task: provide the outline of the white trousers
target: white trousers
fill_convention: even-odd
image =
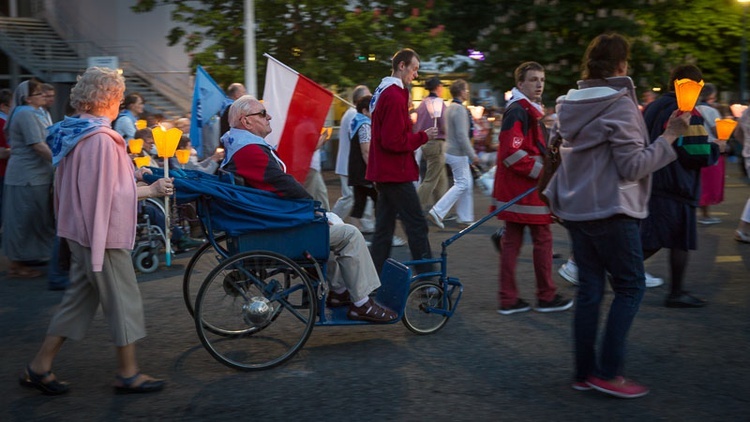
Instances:
[[[474,222],[473,184],[468,157],[445,154],[446,162],[451,168],[453,175],[454,184],[432,208],[441,219],[445,217],[453,206],[456,205],[456,209],[457,219],[461,222]]]
[[[333,258],[328,261],[328,274],[332,289],[335,290],[345,286],[354,302],[366,297],[374,290],[380,286],[379,276],[376,270],[363,236],[357,228],[349,224],[334,224],[329,227],[329,245]]]

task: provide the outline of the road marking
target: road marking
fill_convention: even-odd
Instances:
[[[715,262],[718,263],[727,263],[742,262],[742,256],[717,256]]]

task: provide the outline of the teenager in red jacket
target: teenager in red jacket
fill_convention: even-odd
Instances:
[[[418,75],[419,57],[412,49],[402,49],[392,57],[392,75],[383,79],[373,95],[370,105],[372,125],[372,137],[367,166],[366,179],[374,183],[378,194],[378,201],[376,205],[376,225],[371,250],[373,261],[379,273],[385,260],[389,257],[397,214],[401,220],[408,239],[409,248],[413,259],[431,258],[431,252],[428,236],[428,226],[413,182],[417,181],[419,174],[414,151],[430,140],[436,138],[437,128],[431,127],[422,132],[412,133],[412,123],[409,113],[409,85]],[[420,273],[430,270],[432,266],[419,266],[415,269]]]
[[[493,196],[499,208],[520,194],[537,185],[537,180],[542,171],[542,155],[547,143],[540,124],[543,114],[540,104],[545,79],[544,68],[537,62],[525,62],[515,70],[516,87],[512,91],[512,97],[504,112],[501,132],[499,136],[499,146]],[[574,303],[558,294],[552,278],[552,236],[550,225],[552,221],[550,211],[540,199],[537,192],[533,192],[504,211],[498,214],[498,218],[506,221],[506,229],[502,239],[502,252],[500,256],[499,289],[498,297],[499,305],[498,313],[505,315],[531,310],[529,303],[518,297],[515,273],[518,255],[523,242],[524,227],[529,226],[533,244],[533,259],[536,278],[537,312],[565,311]]]

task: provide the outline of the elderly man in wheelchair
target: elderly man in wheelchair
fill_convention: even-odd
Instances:
[[[221,137],[227,155],[221,165],[223,170],[234,174],[236,179],[247,186],[275,193],[283,198],[296,199],[311,199],[309,193],[290,175],[285,172],[285,166],[274,150],[264,139],[271,131],[270,121],[272,117],[254,96],[246,95],[236,100],[229,109],[229,118],[230,130]],[[395,312],[375,302],[369,295],[380,286],[380,281],[363,236],[357,228],[344,222],[332,213],[327,213],[329,221],[329,246],[334,257],[329,266],[331,289],[327,299],[327,306],[332,307],[348,306],[347,318],[351,319],[385,323],[395,320],[398,316]]]

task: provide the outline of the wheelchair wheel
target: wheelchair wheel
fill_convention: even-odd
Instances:
[[[434,282],[417,282],[412,285],[408,294],[405,306],[403,318],[403,323],[410,331],[421,335],[434,333],[443,327],[448,322],[448,317],[437,313],[430,312],[430,309],[443,309],[448,310],[452,309],[452,304],[449,297],[445,294],[442,287],[438,284]]]
[[[159,265],[159,259],[157,254],[149,250],[145,250],[137,254],[134,259],[134,267],[140,272],[145,274],[147,273],[151,273],[157,270]]]
[[[208,274],[215,268],[216,268],[226,255],[226,235],[222,235],[215,238],[217,245],[222,249],[223,255],[209,242],[202,245],[194,254],[187,265],[183,278],[183,296],[185,304],[191,316],[194,316],[194,306],[198,290]]]
[[[195,322],[198,335],[203,345],[212,356],[224,365],[241,370],[259,370],[274,367],[291,358],[304,344],[310,335],[317,315],[316,302],[307,299],[315,297],[312,284],[298,264],[283,255],[264,251],[251,251],[232,256],[224,261],[209,274],[199,290],[195,304]]]

